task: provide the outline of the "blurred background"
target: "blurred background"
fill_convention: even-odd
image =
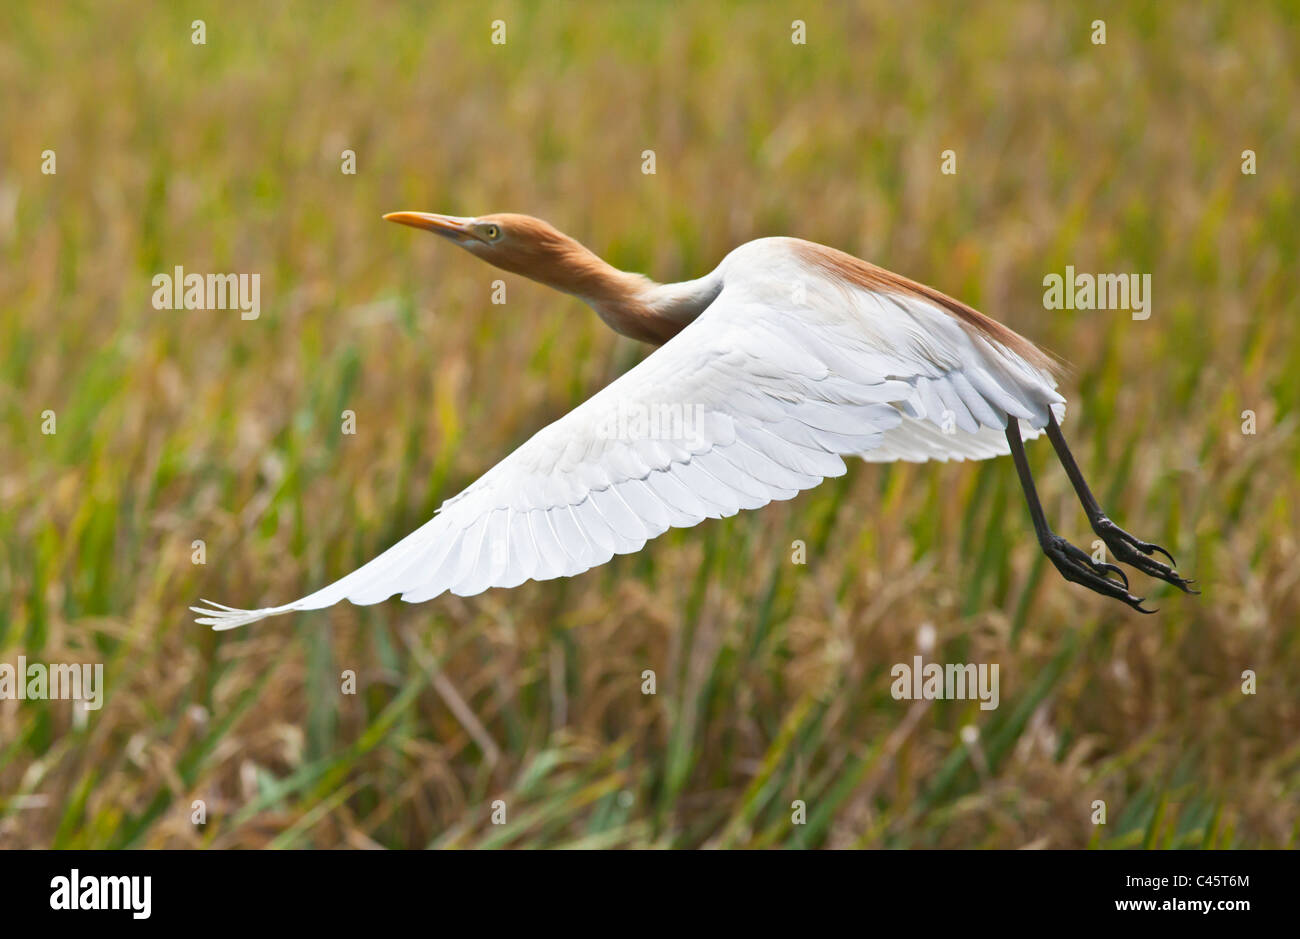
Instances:
[[[104,662],[104,708],[80,715],[71,701],[0,701],[0,847],[1290,847],[1300,831],[1300,444],[1300,303],[1297,294],[1300,53],[1294,4],[698,4],[196,3],[4,3],[0,22],[0,662]],[[287,602],[351,570],[427,519],[439,503],[646,354],[573,300],[489,268],[436,238],[380,221],[394,209],[538,214],[618,265],[667,281],[696,277],[749,238],[791,234],[838,247],[958,296],[1069,360],[1067,438],[1112,518],[1169,549],[1205,592],[1199,599],[1134,575],[1159,614],[1148,618],[1062,581],[1037,550],[1011,463],[866,466],[791,501],[666,536],[579,578],[415,605],[344,606],[218,634],[191,622],[199,596],[243,607]],[[1002,703],[894,701],[889,668],[922,652],[928,661],[999,663]],[[1152,315],[1043,309],[1043,277],[1075,270],[1152,274]],[[261,314],[153,309],[151,278],[179,264],[189,272],[261,274]],[[1029,449],[1054,527],[1086,548],[1094,539],[1047,445]],[[494,278],[507,280],[508,304],[490,304]],[[656,671],[657,694],[642,695],[642,670]],[[957,174],[939,173],[945,149],[956,151]]]

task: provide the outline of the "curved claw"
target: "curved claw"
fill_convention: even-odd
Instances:
[[[1123,569],[1113,564],[1103,562],[1097,565],[1108,573],[1113,572],[1119,575],[1126,590],[1130,587],[1129,581]]]
[[[1165,549],[1159,545],[1148,543],[1139,543],[1139,548],[1149,555],[1154,552],[1158,552],[1164,555],[1169,561],[1170,566],[1176,568],[1177,563],[1173,556]]]
[[[1141,605],[1145,602],[1145,597],[1134,597],[1130,595],[1122,599],[1133,609],[1144,614],[1150,615],[1158,612],[1160,608],[1152,609],[1147,609]]]
[[[1151,557],[1143,555],[1134,555],[1130,558],[1117,555],[1148,575],[1169,583],[1188,593],[1199,593],[1186,586],[1190,582],[1177,574],[1177,572],[1161,562]]]

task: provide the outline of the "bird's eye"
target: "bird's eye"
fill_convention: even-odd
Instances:
[[[489,241],[497,241],[501,236],[501,229],[496,224],[490,224],[483,229],[484,235]]]

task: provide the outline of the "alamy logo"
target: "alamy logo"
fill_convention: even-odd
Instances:
[[[102,707],[103,691],[103,664],[57,664],[27,663],[25,656],[19,655],[16,667],[8,663],[0,663],[0,700],[82,700],[85,710],[97,710]]]
[[[597,439],[630,441],[647,439],[678,442],[691,446],[701,446],[704,440],[705,407],[701,404],[686,404],[678,402],[663,402],[647,403],[618,399],[618,408],[606,412],[596,429]]]
[[[134,919],[141,920],[150,918],[151,912],[151,875],[137,876],[80,875],[79,869],[73,868],[68,876],[55,876],[50,883],[51,888],[50,907],[54,910],[130,910]]]
[[[1132,320],[1147,320],[1151,313],[1151,274],[1105,274],[1075,273],[1074,266],[1066,265],[1064,276],[1052,272],[1043,278],[1044,293],[1043,300],[1044,308],[1050,310],[1066,309],[1073,310],[1109,310],[1132,311]]]
[[[891,694],[897,700],[968,700],[978,698],[982,710],[995,710],[999,703],[999,666],[995,664],[953,664],[923,663],[922,656],[916,655],[911,666],[906,663],[894,664],[890,675],[895,679],[891,686]]]
[[[185,273],[182,266],[177,265],[172,274],[160,273],[153,276],[151,283],[155,289],[152,299],[154,309],[185,310],[210,310],[237,309],[241,311],[241,320],[256,320],[260,314],[260,274],[211,274]]]

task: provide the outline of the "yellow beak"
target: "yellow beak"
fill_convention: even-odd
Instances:
[[[385,214],[383,219],[416,228],[431,231],[457,241],[475,237],[469,226],[475,219],[430,213],[402,211]]]

